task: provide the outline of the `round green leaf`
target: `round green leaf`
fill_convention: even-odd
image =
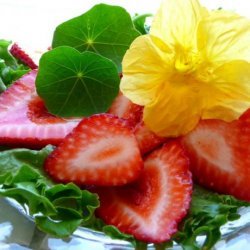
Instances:
[[[62,117],[78,117],[87,116],[98,113],[106,112],[110,106],[113,100],[117,96],[119,89],[119,76],[115,65],[113,62],[106,58],[91,52],[87,52],[81,53],[73,48],[65,46],[62,46],[47,52],[41,57],[39,64],[39,69],[36,81],[37,94],[44,100],[46,106],[51,113]]]
[[[121,69],[121,61],[126,51],[132,42],[140,33],[135,28],[129,14],[122,7],[99,4],[80,16],[67,21],[58,26],[55,30],[52,45],[53,48],[65,45],[73,47],[82,52],[88,50],[102,55],[112,60],[117,66],[120,71]]]

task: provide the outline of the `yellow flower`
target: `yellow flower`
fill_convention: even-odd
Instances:
[[[230,121],[239,117],[250,105],[250,20],[233,13],[222,11],[209,11],[200,5],[199,0],[165,0],[155,17],[149,34],[138,37],[133,43],[123,59],[123,78],[121,82],[121,91],[134,103],[145,106],[143,119],[148,128],[161,136],[177,136],[185,134],[194,128],[200,119],[219,119]]]

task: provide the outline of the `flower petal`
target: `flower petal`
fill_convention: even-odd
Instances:
[[[202,18],[208,15],[207,10],[201,6],[198,0],[164,0],[162,3],[160,8],[154,19],[150,30],[150,34],[159,38],[169,45],[175,46],[176,45],[181,46],[185,48],[196,48],[196,33],[199,22]]]
[[[186,134],[194,128],[198,122],[200,118],[202,110],[202,101],[199,97],[199,90],[198,83],[194,83],[194,88],[190,88],[184,83],[176,88],[175,84],[165,83],[158,97],[155,101],[153,105],[147,106],[144,109],[144,115],[143,119],[147,127],[157,134],[161,136],[168,137],[175,137]]]
[[[249,48],[250,40],[250,21],[246,18],[233,13],[220,10],[221,11],[214,11],[205,19],[200,23],[198,30],[198,45],[199,49],[204,55],[208,61],[215,63],[224,63],[231,60],[243,60],[250,61],[250,52]]]
[[[159,91],[160,84],[166,79],[166,76],[171,69],[169,65],[171,54],[169,48],[162,42],[158,39],[148,35],[144,35],[137,38],[132,44],[130,48],[126,53],[123,60],[122,65],[123,71],[123,75],[120,86],[122,93],[135,103],[141,105],[148,105],[154,101],[156,96]]]
[[[207,99],[202,116],[203,119],[221,119],[227,121],[231,121],[238,118],[240,115],[250,107],[250,63],[243,61],[232,61],[219,67],[214,73],[218,78],[213,80],[217,82],[207,90],[207,94],[203,99]]]

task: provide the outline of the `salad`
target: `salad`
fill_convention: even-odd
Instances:
[[[248,46],[250,21],[236,14],[222,10],[210,11],[201,6],[198,0],[164,0],[150,27],[145,24],[148,14],[131,17],[123,7],[98,4],[85,13],[61,24],[55,30],[51,48],[42,55],[38,67],[18,45],[5,40],[0,40],[0,145],[0,196],[14,199],[24,207],[28,214],[32,215],[38,228],[42,231],[60,238],[68,237],[80,226],[103,232],[112,238],[129,241],[136,249],[145,249],[151,242],[159,249],[166,249],[176,242],[184,249],[211,249],[221,236],[220,227],[228,222],[239,218],[238,208],[250,205],[249,184],[248,180],[250,160],[250,122],[249,53]],[[196,242],[200,235],[206,239],[201,243]]]

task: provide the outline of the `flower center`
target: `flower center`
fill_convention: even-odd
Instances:
[[[176,54],[174,64],[175,70],[179,73],[184,74],[188,74],[194,72],[198,67],[200,60],[199,54],[189,50],[184,50],[183,48],[181,49],[176,49]]]

